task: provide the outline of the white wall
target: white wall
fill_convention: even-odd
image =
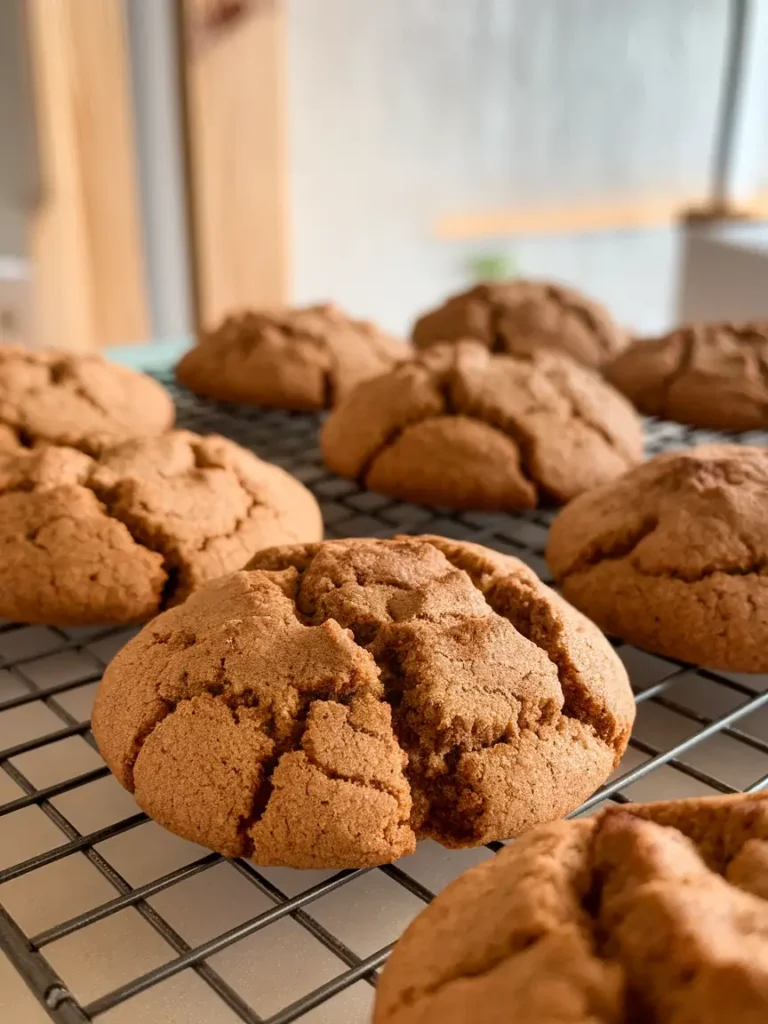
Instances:
[[[610,304],[618,317],[644,331],[661,327],[672,314],[677,237],[669,231],[444,243],[434,236],[434,223],[441,215],[538,204],[554,206],[638,195],[665,196],[706,191],[711,169],[729,5],[721,0],[429,0],[289,0],[291,164],[294,207],[295,298],[300,301],[329,296],[395,330],[404,330],[418,311],[467,280],[467,261],[472,254],[508,250],[525,273],[552,276],[578,284]]]

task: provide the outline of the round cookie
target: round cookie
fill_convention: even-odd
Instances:
[[[644,413],[702,428],[741,431],[768,428],[768,323],[743,324],[717,323],[682,327],[658,339],[636,341],[606,368],[607,378]]]
[[[377,986],[374,1024],[481,1024],[561,1022],[565,1024],[668,1024],[759,1024],[768,1019],[768,797],[761,793],[609,807],[592,817],[540,826],[452,882],[411,924],[393,951]]]
[[[491,354],[475,341],[433,347],[418,358],[360,386],[329,415],[321,434],[321,446],[326,465],[341,475],[359,479],[370,489],[404,500],[457,508],[516,509],[533,507],[541,500],[566,501],[585,490],[615,477],[642,459],[643,443],[641,423],[627,401],[594,373],[569,360],[545,355],[529,361]]]
[[[386,371],[396,362],[409,358],[410,349],[369,322],[352,319],[333,304],[302,308],[252,312],[229,317],[215,330],[201,335],[197,345],[183,356],[175,370],[179,381],[197,394],[221,400],[308,411],[330,407],[361,381]]]
[[[79,355],[53,350],[35,351],[3,344],[0,348],[0,449],[41,444],[67,445],[93,455],[130,439],[160,435],[174,424],[175,410],[171,398],[158,382],[145,375],[106,361],[96,355]]]
[[[583,365],[595,368],[612,358],[627,342],[626,333],[614,321],[605,307],[572,288],[548,282],[529,280],[512,280],[505,282],[479,284],[467,291],[451,296],[440,306],[418,318],[411,333],[413,342],[419,350],[444,341],[476,340],[492,351],[528,358],[545,350],[567,355]]]
[[[635,708],[625,671],[604,636],[517,560],[474,545],[424,537],[336,541],[262,551],[241,572],[216,580],[152,622],[118,654],[105,673],[93,709],[92,728],[107,765],[147,813],[173,832],[230,856],[244,855],[259,863],[303,868],[373,866],[412,852],[417,838],[430,837],[449,847],[470,846],[510,836],[574,809],[608,777],[626,748]]]
[[[242,566],[257,549],[277,543],[317,540],[323,536],[319,506],[308,490],[278,467],[269,464],[224,438],[174,431],[160,437],[126,442],[94,459],[74,448],[52,447],[0,452],[0,618],[60,625],[85,625],[140,621],[179,601],[207,580]]]
[[[714,668],[750,672],[768,672],[768,448],[713,444],[660,455],[618,479],[579,497],[560,513],[552,525],[546,557],[565,596],[607,632],[653,652]]]

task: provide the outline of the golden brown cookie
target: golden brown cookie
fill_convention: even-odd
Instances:
[[[449,847],[470,846],[511,835],[572,810],[607,778],[624,752],[635,713],[625,670],[603,635],[518,561],[473,544],[426,537],[346,541],[263,550],[245,570],[213,582],[153,621],[119,653],[104,675],[93,711],[93,733],[110,768],[146,812],[172,831],[228,855],[244,855],[259,863],[307,867],[349,867],[381,864],[413,851],[416,838],[431,837]]]
[[[0,346],[0,449],[41,444],[67,445],[93,455],[130,439],[161,434],[173,425],[175,414],[173,402],[162,386],[150,377],[104,360],[98,355],[80,355],[52,350],[33,351],[17,346]]]
[[[321,446],[326,463],[334,472],[361,480],[368,488],[406,500],[457,508],[516,509],[533,507],[541,500],[567,501],[582,491],[617,476],[642,458],[643,442],[641,424],[628,402],[595,374],[567,359],[545,355],[530,361],[492,355],[475,341],[433,347],[416,359],[362,385],[334,410],[322,429]]]
[[[564,354],[589,367],[598,367],[614,356],[627,342],[626,333],[614,322],[606,308],[572,288],[552,283],[528,280],[514,280],[505,282],[479,284],[471,289],[448,298],[442,305],[419,318],[413,327],[412,338],[417,348],[423,349],[439,342],[475,339],[491,351],[527,358],[545,351]]]
[[[393,952],[378,985],[373,1024],[494,1024],[498,1022],[578,1024],[763,1024],[768,1015],[768,796],[764,793],[610,807],[591,818],[540,826],[450,884],[411,924]]]
[[[207,580],[242,566],[257,549],[277,543],[321,539],[322,521],[316,501],[303,486],[278,467],[269,464],[224,438],[174,431],[161,437],[127,442],[94,459],[72,448],[56,447],[0,452],[0,618],[65,626],[140,621],[181,600]]]
[[[661,455],[612,482],[579,497],[558,515],[551,528],[547,558],[565,596],[609,633],[657,653],[714,668],[752,672],[768,671],[768,449],[734,445],[712,445]]]
[[[12,428],[0,423],[0,451],[14,451],[21,447],[17,433]]]
[[[682,327],[658,339],[636,341],[606,368],[607,378],[644,413],[702,428],[742,431],[768,428],[768,323],[739,324],[716,323]]]
[[[361,381],[382,373],[411,354],[409,348],[369,322],[352,319],[333,304],[302,308],[252,312],[229,317],[215,330],[202,335],[197,345],[183,356],[176,369],[177,378],[195,393],[216,399],[298,410],[316,410],[330,407]]]

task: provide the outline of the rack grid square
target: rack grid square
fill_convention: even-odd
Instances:
[[[163,831],[147,818],[107,772],[87,726],[91,703],[101,671],[135,629],[66,630],[0,623],[0,979],[0,1018],[12,1021],[117,1024],[204,1024],[243,1021],[253,1024],[363,1024],[369,1020],[377,974],[398,935],[426,903],[457,874],[501,848],[498,842],[477,850],[447,851],[428,840],[412,856],[382,868],[336,872],[259,868],[243,860],[230,861]],[[768,676],[715,672],[651,655],[619,642],[616,647],[629,672],[638,705],[637,725],[624,760],[608,782],[573,814],[588,814],[604,802],[758,790],[768,785]],[[395,501],[334,476],[322,464],[317,444],[318,417],[231,406],[197,399],[160,372],[177,403],[179,425],[200,432],[220,432],[293,473],[316,493],[330,537],[432,532],[473,541],[519,556],[548,580],[543,554],[553,511],[545,509],[517,515],[436,510]],[[713,435],[666,422],[646,421],[648,454],[711,440]],[[768,435],[730,436],[729,441],[768,444]]]

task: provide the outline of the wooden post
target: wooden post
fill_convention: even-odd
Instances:
[[[28,0],[29,30],[41,169],[41,203],[33,219],[30,244],[33,266],[34,338],[35,342],[83,350],[110,344],[145,341],[148,333],[130,99],[122,0]]]
[[[285,0],[254,0],[240,3],[205,0],[180,0],[182,14],[188,138],[188,170],[199,323],[209,326],[233,310],[249,306],[279,305],[289,299],[286,145],[285,58]]]

